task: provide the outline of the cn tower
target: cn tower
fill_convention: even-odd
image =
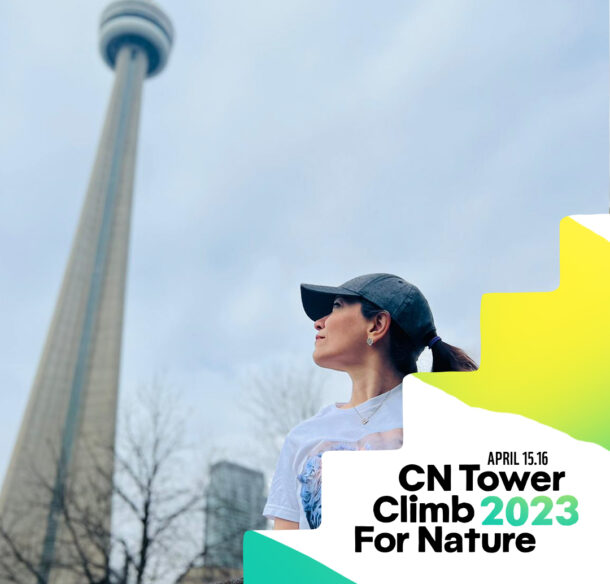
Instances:
[[[103,59],[115,72],[114,84],[86,195],[54,312],[27,406],[0,495],[0,519],[2,527],[19,550],[28,550],[33,556],[29,578],[33,582],[60,582],[64,584],[83,580],[59,567],[74,552],[68,548],[62,509],[66,484],[79,495],[81,506],[95,505],[104,509],[106,526],[110,526],[110,487],[101,497],[95,492],[96,501],[87,501],[93,471],[112,476],[125,289],[133,186],[142,89],[145,78],[160,74],[168,61],[174,34],[170,20],[154,2],[143,0],[120,0],[109,5],[102,13],[99,31],[100,48]],[[6,557],[0,540],[0,554]]]

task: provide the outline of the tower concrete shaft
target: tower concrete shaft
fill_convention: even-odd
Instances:
[[[28,555],[32,582],[86,582],[72,567],[89,561],[92,571],[101,573],[107,561],[112,487],[113,457],[131,208],[142,85],[147,75],[156,74],[166,61],[173,34],[169,21],[154,4],[140,0],[124,0],[110,5],[103,14],[101,26],[101,49],[105,59],[115,70],[115,81],[89,185],[52,320],[17,440],[0,495],[0,519],[2,528],[19,550]],[[68,492],[78,510],[86,509],[90,519],[103,527],[94,541],[86,542],[86,525],[68,525],[66,504]],[[81,551],[75,548],[75,539],[80,541]]]

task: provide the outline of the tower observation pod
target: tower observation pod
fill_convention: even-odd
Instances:
[[[59,294],[25,412],[0,495],[0,557],[14,573],[13,581],[0,573],[0,584],[10,581],[69,584],[88,581],[85,570],[102,577],[109,553],[113,458],[131,208],[141,96],[144,78],[158,75],[167,64],[174,36],[171,21],[155,3],[144,0],[121,0],[110,4],[101,14],[99,44],[103,59],[115,72],[114,84],[88,187]],[[92,535],[82,522],[69,523],[68,516],[74,517],[75,509],[87,511],[89,520],[94,519],[98,530]],[[28,561],[20,563],[15,550]]]
[[[138,48],[147,58],[146,76],[156,75],[162,71],[167,63],[173,40],[173,28],[169,19],[160,8],[150,1],[138,0],[123,0],[110,4],[102,13],[100,25],[100,40],[99,44],[102,57],[111,68],[116,68],[120,51],[125,47]]]

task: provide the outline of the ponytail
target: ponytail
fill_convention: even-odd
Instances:
[[[461,349],[444,342],[439,338],[430,345],[433,360],[431,372],[460,371],[474,371],[478,369],[477,364]]]

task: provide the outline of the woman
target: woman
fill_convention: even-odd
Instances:
[[[296,426],[287,437],[281,452],[264,511],[265,516],[274,520],[274,529],[317,528],[321,521],[321,458],[323,452],[330,450],[394,449],[402,446],[402,379],[408,374],[417,371],[416,360],[427,345],[431,349],[433,357],[432,371],[473,371],[478,367],[462,350],[443,342],[437,334],[428,302],[418,288],[395,275],[387,274],[370,274],[355,278],[338,287],[301,284],[302,305],[317,331],[313,359],[318,366],[348,372],[352,381],[352,395],[348,402],[325,407],[315,416]]]

